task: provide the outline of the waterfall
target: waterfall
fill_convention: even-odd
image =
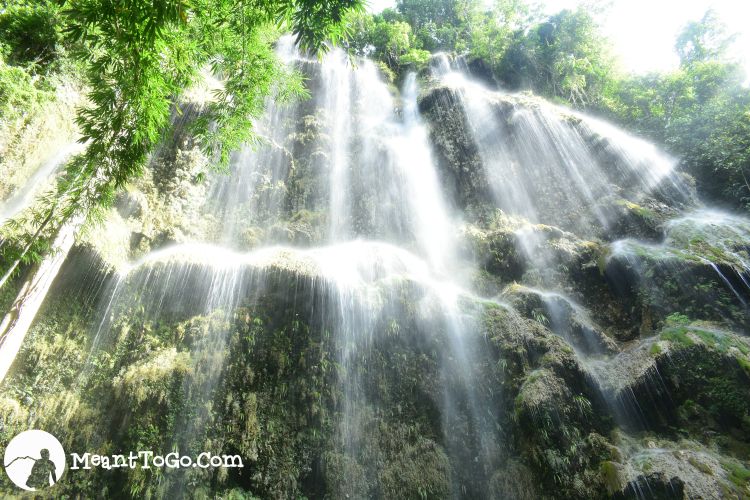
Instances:
[[[0,213],[0,225],[17,215],[32,204],[35,198],[47,186],[59,168],[72,156],[82,151],[85,146],[77,142],[72,142],[64,147],[52,158],[38,168],[26,182],[24,186],[13,194],[9,199],[5,200]]]
[[[532,97],[492,91],[470,79],[465,72],[454,70],[444,55],[438,55],[431,67],[434,77],[453,90],[459,98],[473,139],[479,152],[487,183],[491,189],[495,204],[508,213],[523,217],[532,222],[550,224],[585,235],[608,229],[613,223],[604,203],[619,198],[636,202],[666,183],[683,196],[688,197],[686,189],[674,174],[675,160],[656,149],[652,144],[627,134],[600,120],[573,112]],[[627,191],[620,190],[619,186],[627,186]]]
[[[115,349],[123,339],[122,321],[135,314],[147,321],[183,321],[197,314],[211,318],[211,328],[192,342],[193,378],[182,387],[183,398],[202,406],[216,390],[225,362],[235,309],[271,293],[286,294],[324,330],[332,334],[330,349],[337,354],[337,380],[341,393],[334,450],[375,474],[375,456],[362,455],[363,433],[373,415],[385,410],[370,394],[371,381],[361,370],[376,359],[384,341],[383,323],[413,325],[406,342],[410,345],[443,343],[440,398],[434,402],[445,416],[440,429],[450,443],[446,451],[456,478],[455,495],[462,491],[487,492],[488,473],[496,463],[496,429],[488,417],[493,412],[481,390],[474,357],[481,341],[475,334],[476,316],[461,303],[474,296],[456,271],[469,268],[459,260],[457,229],[461,222],[447,203],[440,182],[427,131],[418,110],[419,89],[416,73],[407,75],[397,102],[371,61],[350,62],[344,53],[335,49],[318,64],[299,56],[282,40],[277,53],[288,64],[309,76],[314,99],[286,106],[269,100],[268,111],[258,125],[260,143],[233,154],[229,174],[212,177],[202,215],[215,223],[205,240],[179,244],[154,251],[118,271],[102,295],[88,361],[75,386],[82,392],[95,372],[98,353]],[[179,423],[170,446],[189,447],[192,437],[205,431],[210,412],[201,410],[176,416]],[[305,240],[290,239],[288,230],[260,231],[294,223],[289,216],[300,211],[317,214]],[[403,311],[405,295],[417,293],[418,309],[408,315]],[[303,177],[309,185],[293,193],[291,188]],[[300,163],[300,149],[304,150],[307,163]],[[358,487],[353,481],[343,489]],[[297,302],[297,294],[308,302]]]
[[[75,233],[80,226],[80,222],[70,222],[61,229],[52,245],[53,253],[32,270],[29,277],[25,279],[16,298],[0,324],[0,382],[4,379],[25,339],[29,328],[36,316],[49,290],[74,242]]]
[[[10,383],[59,375],[58,385],[30,403],[7,404],[23,423],[69,433],[65,446],[119,452],[135,444],[189,452],[238,453],[250,464],[243,472],[180,470],[152,475],[122,470],[117,477],[137,497],[232,496],[235,490],[271,497],[396,498],[534,498],[568,480],[582,490],[560,490],[560,496],[597,496],[613,462],[622,461],[616,480],[633,488],[658,477],[636,467],[643,456],[678,457],[632,444],[648,426],[649,415],[673,415],[668,391],[676,391],[667,372],[682,361],[672,350],[711,344],[722,361],[746,348],[730,331],[747,327],[750,296],[749,221],[702,206],[677,168],[677,161],[650,144],[603,121],[527,95],[488,89],[470,77],[468,66],[444,53],[433,56],[426,73],[408,72],[392,83],[377,64],[334,49],[317,61],[298,53],[290,36],[277,42],[278,59],[305,78],[312,98],[287,104],[268,98],[265,115],[254,124],[259,139],[232,154],[228,173],[209,173],[204,186],[183,162],[190,140],[175,140],[153,156],[151,172],[128,188],[100,231],[78,248],[89,269],[80,270],[71,256],[32,334],[32,345],[9,373]],[[98,273],[100,287],[76,310],[87,272]],[[125,246],[126,262],[114,267],[103,249],[106,244]],[[59,370],[40,365],[38,375],[29,366],[51,354],[67,361]],[[0,360],[0,373],[9,368],[24,336],[14,336],[12,356]],[[92,485],[107,484],[107,475],[96,473]],[[664,477],[683,466],[667,464]]]
[[[402,92],[403,122],[401,128],[392,139],[392,147],[396,155],[396,161],[407,191],[404,195],[409,206],[409,213],[413,214],[414,232],[422,254],[426,255],[433,268],[439,271],[455,270],[456,242],[452,240],[451,219],[440,186],[426,131],[418,112],[417,106],[418,86],[416,73],[409,73],[406,77]]]
[[[350,222],[347,216],[351,201],[349,197],[349,178],[350,150],[354,115],[352,108],[352,76],[346,55],[339,52],[333,52],[327,56],[326,64],[322,67],[323,77],[322,107],[326,114],[325,118],[328,123],[333,143],[330,159],[330,181],[329,194],[330,198],[329,213],[330,220],[329,229],[329,235],[332,240],[340,240],[349,235],[350,227]]]

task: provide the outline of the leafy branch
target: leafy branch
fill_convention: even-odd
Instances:
[[[40,240],[49,241],[66,222],[76,215],[90,219],[113,202],[116,192],[131,179],[142,174],[150,155],[169,127],[171,114],[181,94],[198,80],[201,69],[208,65],[223,81],[223,87],[193,123],[194,137],[219,167],[227,165],[230,152],[253,139],[253,120],[262,114],[268,97],[284,99],[305,94],[302,78],[284,67],[275,56],[273,45],[282,30],[291,30],[301,48],[320,53],[328,48],[327,42],[338,43],[348,34],[342,20],[347,12],[362,10],[362,0],[285,0],[281,2],[266,0],[88,0],[66,0],[61,2],[62,35],[72,57],[82,68],[87,89],[87,104],[78,110],[76,121],[87,149],[66,166],[54,189],[40,200],[39,206],[5,228],[1,251],[9,264],[0,282],[1,288],[22,264],[47,251]]]

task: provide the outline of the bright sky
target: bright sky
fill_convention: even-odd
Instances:
[[[603,31],[610,39],[626,70],[642,73],[652,70],[667,70],[677,66],[678,60],[673,48],[676,35],[687,22],[700,19],[708,8],[713,8],[727,26],[729,33],[738,33],[739,37],[736,42],[736,51],[750,72],[750,0],[603,0],[603,4],[611,5],[605,12],[602,22]],[[574,8],[584,0],[539,0],[548,14],[567,8]],[[395,0],[370,0],[370,11],[377,12],[395,5]]]

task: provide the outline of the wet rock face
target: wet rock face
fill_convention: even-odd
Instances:
[[[532,96],[492,93],[481,87],[468,84],[435,85],[427,90],[420,99],[420,110],[428,122],[439,166],[459,205],[473,215],[478,216],[497,206],[510,213],[527,218],[532,222],[553,225],[588,238],[596,236],[614,240],[629,235],[658,240],[662,232],[660,226],[679,209],[696,205],[695,194],[681,176],[673,172],[671,159],[653,154],[651,146],[620,134],[607,125],[546,104]]]
[[[579,351],[589,355],[596,354],[614,353],[618,351],[616,343],[609,337],[588,317],[582,308],[562,295],[551,293],[545,293],[518,285],[513,285],[506,288],[501,296],[511,304],[515,310],[528,319],[536,321],[544,325],[561,337],[569,344]]]
[[[537,322],[515,318],[512,313],[500,309],[489,311],[484,322],[493,345],[498,351],[498,367],[505,373],[504,390],[507,408],[513,408],[509,417],[507,438],[513,441],[513,449],[534,472],[539,489],[567,497],[586,498],[602,490],[602,479],[598,471],[600,462],[611,459],[615,450],[606,437],[612,427],[595,387],[583,371],[570,347]]]
[[[65,79],[54,93],[43,92],[24,107],[21,103],[17,103],[18,116],[4,122],[0,128],[0,201],[7,202],[30,181],[37,185],[42,184],[48,179],[35,177],[36,172],[43,169],[45,164],[55,161],[55,157],[78,140],[79,131],[75,122],[75,108],[82,104],[84,94],[79,84]]]
[[[624,354],[619,376],[607,377],[614,385],[611,389],[613,397],[634,425],[652,429],[681,428],[705,437],[712,435],[740,436],[747,435],[747,417],[750,413],[747,364],[750,347],[744,338],[722,331],[687,323],[666,327],[652,344],[640,347]]]
[[[495,77],[492,69],[488,63],[482,59],[478,58],[473,58],[466,61],[465,63],[469,73],[473,78],[490,88],[494,88],[498,87],[498,83]]]
[[[693,318],[716,321],[741,330],[748,328],[748,310],[744,304],[750,296],[741,288],[745,286],[729,266],[712,264],[681,253],[662,253],[660,249],[646,248],[641,253],[616,253],[608,258],[604,274],[616,296],[631,308],[634,323],[640,324],[641,332],[648,332],[674,311],[681,311]],[[723,275],[731,277],[736,283],[728,285]],[[739,297],[732,291],[738,291]]]
[[[337,139],[330,129],[330,104],[315,98],[294,105],[265,125],[269,141],[262,149],[237,153],[233,174],[205,181],[207,161],[178,133],[155,159],[148,173],[120,195],[103,231],[85,238],[72,253],[0,396],[0,445],[30,422],[66,437],[65,449],[103,452],[147,448],[241,455],[245,469],[171,472],[161,475],[127,471],[99,472],[59,486],[60,495],[94,495],[126,489],[134,496],[176,497],[349,498],[728,498],[749,496],[750,376],[747,270],[750,230],[742,219],[701,213],[679,215],[695,202],[671,176],[649,180],[641,162],[628,162],[620,143],[580,117],[556,112],[554,120],[535,97],[493,95],[484,108],[498,127],[477,130],[460,89],[433,82],[419,101],[444,193],[459,220],[446,228],[457,235],[460,270],[469,269],[454,302],[444,300],[455,288],[441,286],[411,245],[405,250],[386,243],[405,233],[398,191],[386,181],[398,173],[391,144],[352,118],[344,123],[371,136],[352,139],[342,165],[353,181],[348,193],[352,238],[366,237],[379,243],[355,241],[324,258],[329,242],[331,173]],[[488,152],[520,156],[523,136],[536,128],[541,143],[552,130],[575,138],[586,155],[571,164],[593,159],[601,169],[590,169],[593,197],[554,176],[531,187],[539,213],[510,210],[499,202],[497,180],[512,184],[528,172],[487,173]],[[296,61],[317,97],[325,90],[326,78],[317,62]],[[545,162],[525,162],[517,168],[561,174]],[[11,491],[6,479],[0,479],[0,492]],[[257,165],[243,177],[242,163]],[[351,267],[350,256],[366,257]]]
[[[620,427],[634,435],[637,428],[642,436],[642,443],[632,443],[629,438],[620,441],[620,454],[606,469],[616,491],[623,487],[617,497],[637,498],[644,486],[650,486],[656,492],[675,494],[670,488],[675,487],[679,498],[739,496],[747,495],[748,482],[737,478],[747,469],[741,457],[739,461],[733,450],[746,449],[748,432],[748,360],[750,348],[746,338],[699,323],[692,323],[684,316],[675,315],[670,317],[665,328],[655,337],[641,344],[632,344],[610,363],[600,360],[590,366]]]
[[[420,108],[429,123],[433,146],[448,187],[470,222],[464,228],[465,253],[479,265],[475,286],[485,294],[497,296],[530,322],[524,329],[534,332],[533,339],[518,331],[505,337],[520,336],[523,348],[508,340],[500,344],[504,353],[521,352],[523,361],[515,360],[504,383],[513,400],[517,422],[529,422],[530,429],[512,427],[522,461],[540,476],[541,490],[568,497],[610,495],[620,498],[638,498],[646,491],[655,498],[685,498],[748,495],[748,481],[738,479],[746,469],[746,443],[748,411],[746,341],[738,334],[750,331],[747,306],[750,296],[746,220],[698,209],[692,183],[678,174],[648,182],[649,188],[639,192],[645,170],[635,166],[616,138],[575,116],[564,118],[602,169],[611,189],[579,210],[557,197],[565,188],[547,199],[566,215],[557,218],[535,194],[536,215],[500,210],[482,144],[488,130],[477,130],[470,114],[483,112],[467,103],[466,89],[436,85],[421,97]],[[485,113],[498,123],[498,141],[514,144],[524,116],[534,114],[535,103],[522,97],[494,97],[484,100]],[[568,356],[547,346],[541,358],[556,360],[550,365],[532,360],[544,332],[551,332],[577,352]],[[580,226],[570,215],[584,216],[588,209],[602,216],[594,230]],[[618,427],[636,435],[647,433],[657,436],[636,444],[611,434]],[[578,472],[565,471],[567,460],[577,461]],[[498,355],[505,368],[514,356]],[[546,483],[543,477],[575,476]],[[575,446],[575,456],[567,456],[564,446]],[[513,184],[513,174],[505,172],[504,181]],[[494,327],[501,332],[508,330],[502,321]],[[518,498],[532,494],[520,487]],[[581,379],[590,381],[591,387],[581,386]]]
[[[68,436],[67,448],[100,451],[136,448],[143,439],[168,450],[177,444],[182,451],[213,450],[245,457],[248,467],[226,473],[189,470],[152,478],[125,471],[91,473],[86,484],[68,483],[61,492],[94,491],[112,484],[135,484],[144,491],[160,491],[167,495],[181,495],[187,483],[214,484],[212,491],[245,490],[264,497],[347,495],[364,496],[494,497],[514,490],[520,499],[563,488],[569,496],[594,495],[601,482],[597,464],[614,453],[605,436],[613,427],[572,349],[538,321],[524,319],[511,309],[468,301],[463,307],[480,322],[465,341],[466,354],[476,361],[467,374],[457,359],[444,359],[445,345],[454,342],[438,310],[419,310],[428,291],[415,282],[384,283],[386,304],[372,325],[371,337],[347,339],[359,343],[356,357],[343,362],[340,353],[348,347],[329,332],[340,320],[325,316],[323,304],[338,299],[336,289],[324,286],[325,276],[291,258],[275,260],[270,272],[254,286],[243,287],[236,308],[194,315],[211,295],[199,289],[214,280],[200,280],[210,269],[193,264],[183,271],[155,263],[119,285],[120,290],[149,291],[131,294],[135,301],[114,301],[110,315],[112,322],[97,339],[97,312],[72,307],[71,297],[60,294],[35,331],[13,377],[21,385],[40,375],[50,383],[34,393],[33,401],[6,399],[8,409],[56,408],[64,398],[64,413],[49,412],[41,426]],[[152,308],[157,301],[177,304],[177,296],[162,294],[149,279],[160,274],[183,275],[185,288],[170,293],[180,295],[179,307]],[[85,368],[90,361],[96,374],[81,392],[66,392],[69,377]],[[357,404],[346,405],[344,376],[366,372],[355,393],[347,395]],[[60,321],[70,324],[77,334],[68,338],[55,334]],[[474,414],[470,408],[479,399],[491,414]],[[55,370],[53,359],[69,359],[67,371]],[[508,485],[516,471],[526,471],[527,480]],[[86,354],[92,341],[101,346],[91,361]],[[475,381],[471,398],[466,394],[465,377]],[[445,398],[454,399],[453,411],[446,411]],[[63,431],[69,424],[78,426],[75,435]],[[4,428],[10,436],[21,420]],[[102,405],[113,410],[103,413],[93,410]],[[561,484],[552,477],[572,479]],[[341,362],[353,364],[342,372]]]
[[[673,312],[680,312],[691,318],[718,322],[738,331],[747,331],[750,327],[749,309],[750,289],[747,274],[748,253],[746,243],[750,230],[745,221],[728,215],[705,210],[700,210],[665,222],[665,235],[662,243],[654,244],[630,239],[617,242],[611,246],[612,250],[606,261],[605,274],[617,296],[630,303],[635,312],[634,319],[641,322],[641,329],[647,331]]]
[[[470,213],[482,213],[482,209],[492,200],[490,191],[482,172],[482,165],[477,146],[472,137],[457,91],[446,87],[440,87],[426,94],[419,102],[419,110],[430,125],[430,136],[445,189],[452,193],[459,206]]]
[[[324,277],[288,268],[279,263],[262,279],[246,289],[235,308],[193,315],[206,304],[181,301],[182,308],[166,307],[155,315],[153,304],[158,296],[165,304],[175,299],[151,288],[151,294],[134,294],[134,301],[114,302],[111,312],[112,322],[98,337],[96,312],[73,307],[75,299],[60,294],[36,329],[14,375],[14,383],[27,383],[39,375],[49,382],[28,400],[8,394],[3,398],[4,438],[12,436],[24,423],[7,412],[36,409],[43,415],[39,425],[68,438],[65,447],[96,452],[137,449],[145,438],[157,449],[178,447],[184,454],[201,451],[241,455],[246,461],[246,469],[225,471],[180,471],[152,477],[129,471],[93,471],[83,484],[71,481],[60,485],[60,494],[88,491],[95,492],[121,483],[168,496],[184,495],[188,484],[215,484],[210,491],[244,490],[263,497],[324,496],[452,497],[456,482],[472,495],[487,496],[489,472],[468,458],[479,454],[481,442],[465,409],[452,416],[450,441],[444,432],[444,397],[462,397],[462,380],[453,370],[440,371],[442,346],[451,340],[434,310],[425,316],[412,308],[426,292],[414,283],[393,284],[390,303],[372,326],[372,339],[359,346],[357,358],[343,362],[339,353],[346,348],[329,331],[340,322],[325,315],[323,304],[338,299],[336,289],[323,286]],[[348,406],[344,397],[341,377],[366,369],[368,376],[354,395],[357,405]],[[499,383],[484,369],[495,365],[491,356],[474,369],[482,372],[482,398],[492,398],[490,389]],[[82,370],[95,370],[83,391],[68,391],[69,377]],[[59,320],[68,323],[76,334],[65,337],[55,334]],[[199,297],[200,280],[186,279],[185,286]],[[100,346],[91,360],[86,355],[91,341]],[[192,266],[186,272],[197,277],[209,271]],[[68,361],[65,372],[54,367],[54,359]],[[488,463],[497,464],[500,451],[491,451]],[[141,273],[144,280],[160,271],[155,267]],[[473,350],[482,350],[479,337],[468,345]],[[342,372],[342,362],[354,363],[354,370]],[[69,425],[76,425],[77,433],[65,432]],[[126,281],[118,285],[125,290],[133,284]],[[93,410],[100,407],[110,408],[106,413]],[[340,427],[342,420],[354,427]]]

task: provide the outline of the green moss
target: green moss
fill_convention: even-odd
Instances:
[[[186,352],[177,352],[175,347],[151,352],[148,357],[142,361],[131,365],[125,369],[123,373],[114,380],[113,385],[116,391],[125,395],[137,405],[149,400],[163,401],[170,396],[169,389],[174,376],[180,379],[191,372],[190,354]]]
[[[600,276],[604,276],[607,266],[608,259],[611,254],[612,250],[610,246],[605,246],[599,253],[597,259],[597,264]]]
[[[656,342],[651,345],[649,352],[652,356],[656,357],[660,355],[662,353],[662,349],[658,342]]]
[[[650,472],[653,468],[653,462],[651,458],[647,456],[642,456],[644,457],[639,457],[634,460],[634,463],[639,470],[646,473]]]
[[[356,460],[341,453],[331,452],[327,452],[323,459],[325,479],[331,492],[335,497],[342,498],[366,498],[368,490],[368,480],[365,470]]]
[[[610,461],[603,461],[600,466],[600,474],[606,489],[610,495],[614,494],[622,489],[622,479],[617,465]]]
[[[740,365],[746,373],[750,376],[750,362],[747,358],[739,357],[738,356],[737,360]]]
[[[661,340],[669,341],[682,346],[691,346],[695,344],[694,340],[688,336],[689,329],[683,327],[667,328],[662,332],[660,336]]]
[[[703,473],[709,475],[713,475],[712,469],[707,465],[699,461],[695,457],[691,456],[688,458],[688,462],[694,467]]]
[[[683,314],[677,313],[673,313],[665,318],[665,322],[667,326],[680,326],[687,325],[691,323],[691,319]]]
[[[674,414],[665,412],[663,407],[642,404],[641,408],[652,422],[662,422],[671,426],[680,428],[698,440],[711,442],[723,447],[737,448],[726,435],[746,436],[750,413],[750,393],[747,386],[748,366],[747,358],[739,349],[745,345],[744,338],[728,333],[701,329],[693,325],[668,328],[661,333],[661,340],[671,342],[670,357],[659,356],[657,361],[659,374],[666,383],[665,392],[679,410]],[[707,429],[722,437],[715,439],[707,436]]]
[[[394,457],[387,462],[380,479],[385,498],[426,499],[449,498],[451,490],[450,481],[450,464],[447,457],[440,447],[433,442],[420,438],[415,444],[406,446]]]
[[[379,70],[384,79],[387,83],[392,84],[396,81],[397,75],[386,63],[379,61],[377,64]]]
[[[583,381],[585,377],[577,375],[575,354],[565,342],[535,321],[518,318],[509,312],[490,310],[487,315],[486,323],[493,341],[500,349],[499,357],[504,361],[496,364],[498,372],[503,374],[504,384],[508,392],[506,405],[514,410],[510,420],[514,423],[514,435],[522,444],[522,452],[536,473],[540,490],[552,492],[556,495],[568,497],[594,497],[601,494],[602,484],[599,469],[601,460],[611,460],[611,445],[603,435],[608,431],[607,422],[603,420],[595,397]]]
[[[656,221],[658,218],[656,214],[653,210],[643,207],[637,204],[625,199],[619,199],[616,203],[639,217],[649,221]]]
[[[732,334],[723,332],[709,330],[701,328],[700,323],[695,322],[691,323],[685,315],[674,314],[667,317],[667,324],[681,326],[672,326],[663,330],[660,336],[661,340],[669,341],[682,346],[690,346],[695,345],[698,341],[711,348],[721,353],[727,353],[733,348],[740,352],[742,355],[747,356],[750,352],[750,346],[742,339]],[[746,360],[739,356],[737,360],[741,363]]]
[[[738,463],[734,462],[724,461],[722,466],[728,474],[728,479],[746,495],[750,492],[750,469],[749,469]]]

